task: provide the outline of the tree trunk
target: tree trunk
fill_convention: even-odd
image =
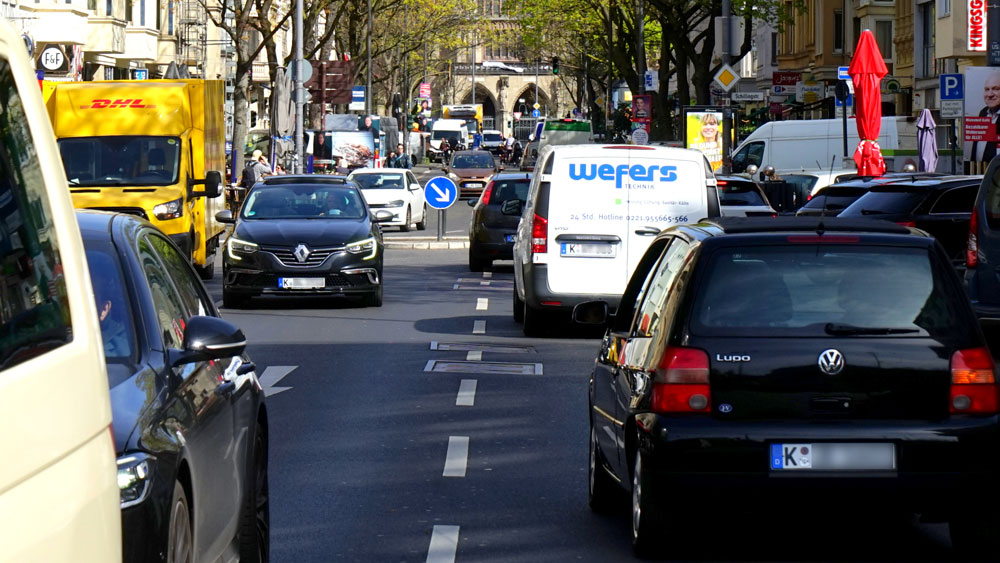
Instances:
[[[248,94],[250,61],[240,64],[238,62],[235,81],[233,127],[233,161],[232,166],[234,181],[238,182],[244,167],[244,157],[246,137],[248,132],[248,126],[247,119],[249,107],[249,98]]]

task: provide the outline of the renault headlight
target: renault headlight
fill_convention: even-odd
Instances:
[[[347,252],[354,254],[364,254],[368,253],[368,255],[364,257],[364,260],[369,260],[375,258],[377,253],[377,245],[374,237],[350,243],[346,247]]]
[[[236,260],[242,260],[241,256],[248,256],[258,251],[258,244],[236,238],[235,236],[231,236],[227,242],[227,247],[229,258]]]
[[[160,220],[167,220],[179,218],[183,215],[183,197],[175,200],[155,205],[152,210],[155,217]]]
[[[394,207],[401,207],[405,205],[405,202],[402,200],[394,200],[387,203],[386,206],[391,208]]]
[[[120,507],[124,509],[142,502],[150,495],[154,457],[144,453],[133,453],[117,458],[117,480],[120,491]]]

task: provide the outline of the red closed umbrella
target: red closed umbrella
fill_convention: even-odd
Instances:
[[[865,176],[880,176],[884,174],[886,167],[877,142],[880,131],[882,113],[880,83],[888,71],[874,36],[870,30],[864,30],[861,35],[849,68],[849,74],[852,78],[855,91],[857,125],[860,141],[853,157],[857,165],[859,174]]]

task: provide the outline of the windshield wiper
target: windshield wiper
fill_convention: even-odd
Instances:
[[[878,335],[907,334],[918,333],[920,329],[900,328],[864,327],[841,323],[827,323],[824,328],[826,333],[832,335]]]

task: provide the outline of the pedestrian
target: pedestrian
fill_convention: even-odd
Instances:
[[[255,150],[243,171],[240,182],[240,186],[246,189],[250,188],[264,177],[270,174],[270,169],[265,163],[261,150]]]
[[[396,151],[397,155],[392,167],[395,168],[412,169],[412,163],[409,156],[404,150],[404,146],[401,142],[397,147]]]
[[[394,167],[395,161],[397,156],[395,151],[390,151],[389,155],[385,159],[384,163],[384,167],[390,168]]]
[[[277,175],[282,175],[286,174],[286,172],[283,167],[280,163],[276,163],[275,166],[274,174]]]
[[[337,157],[336,162],[337,162],[335,172],[339,175],[346,175],[350,173],[350,169],[347,165],[346,160],[342,157]]]

